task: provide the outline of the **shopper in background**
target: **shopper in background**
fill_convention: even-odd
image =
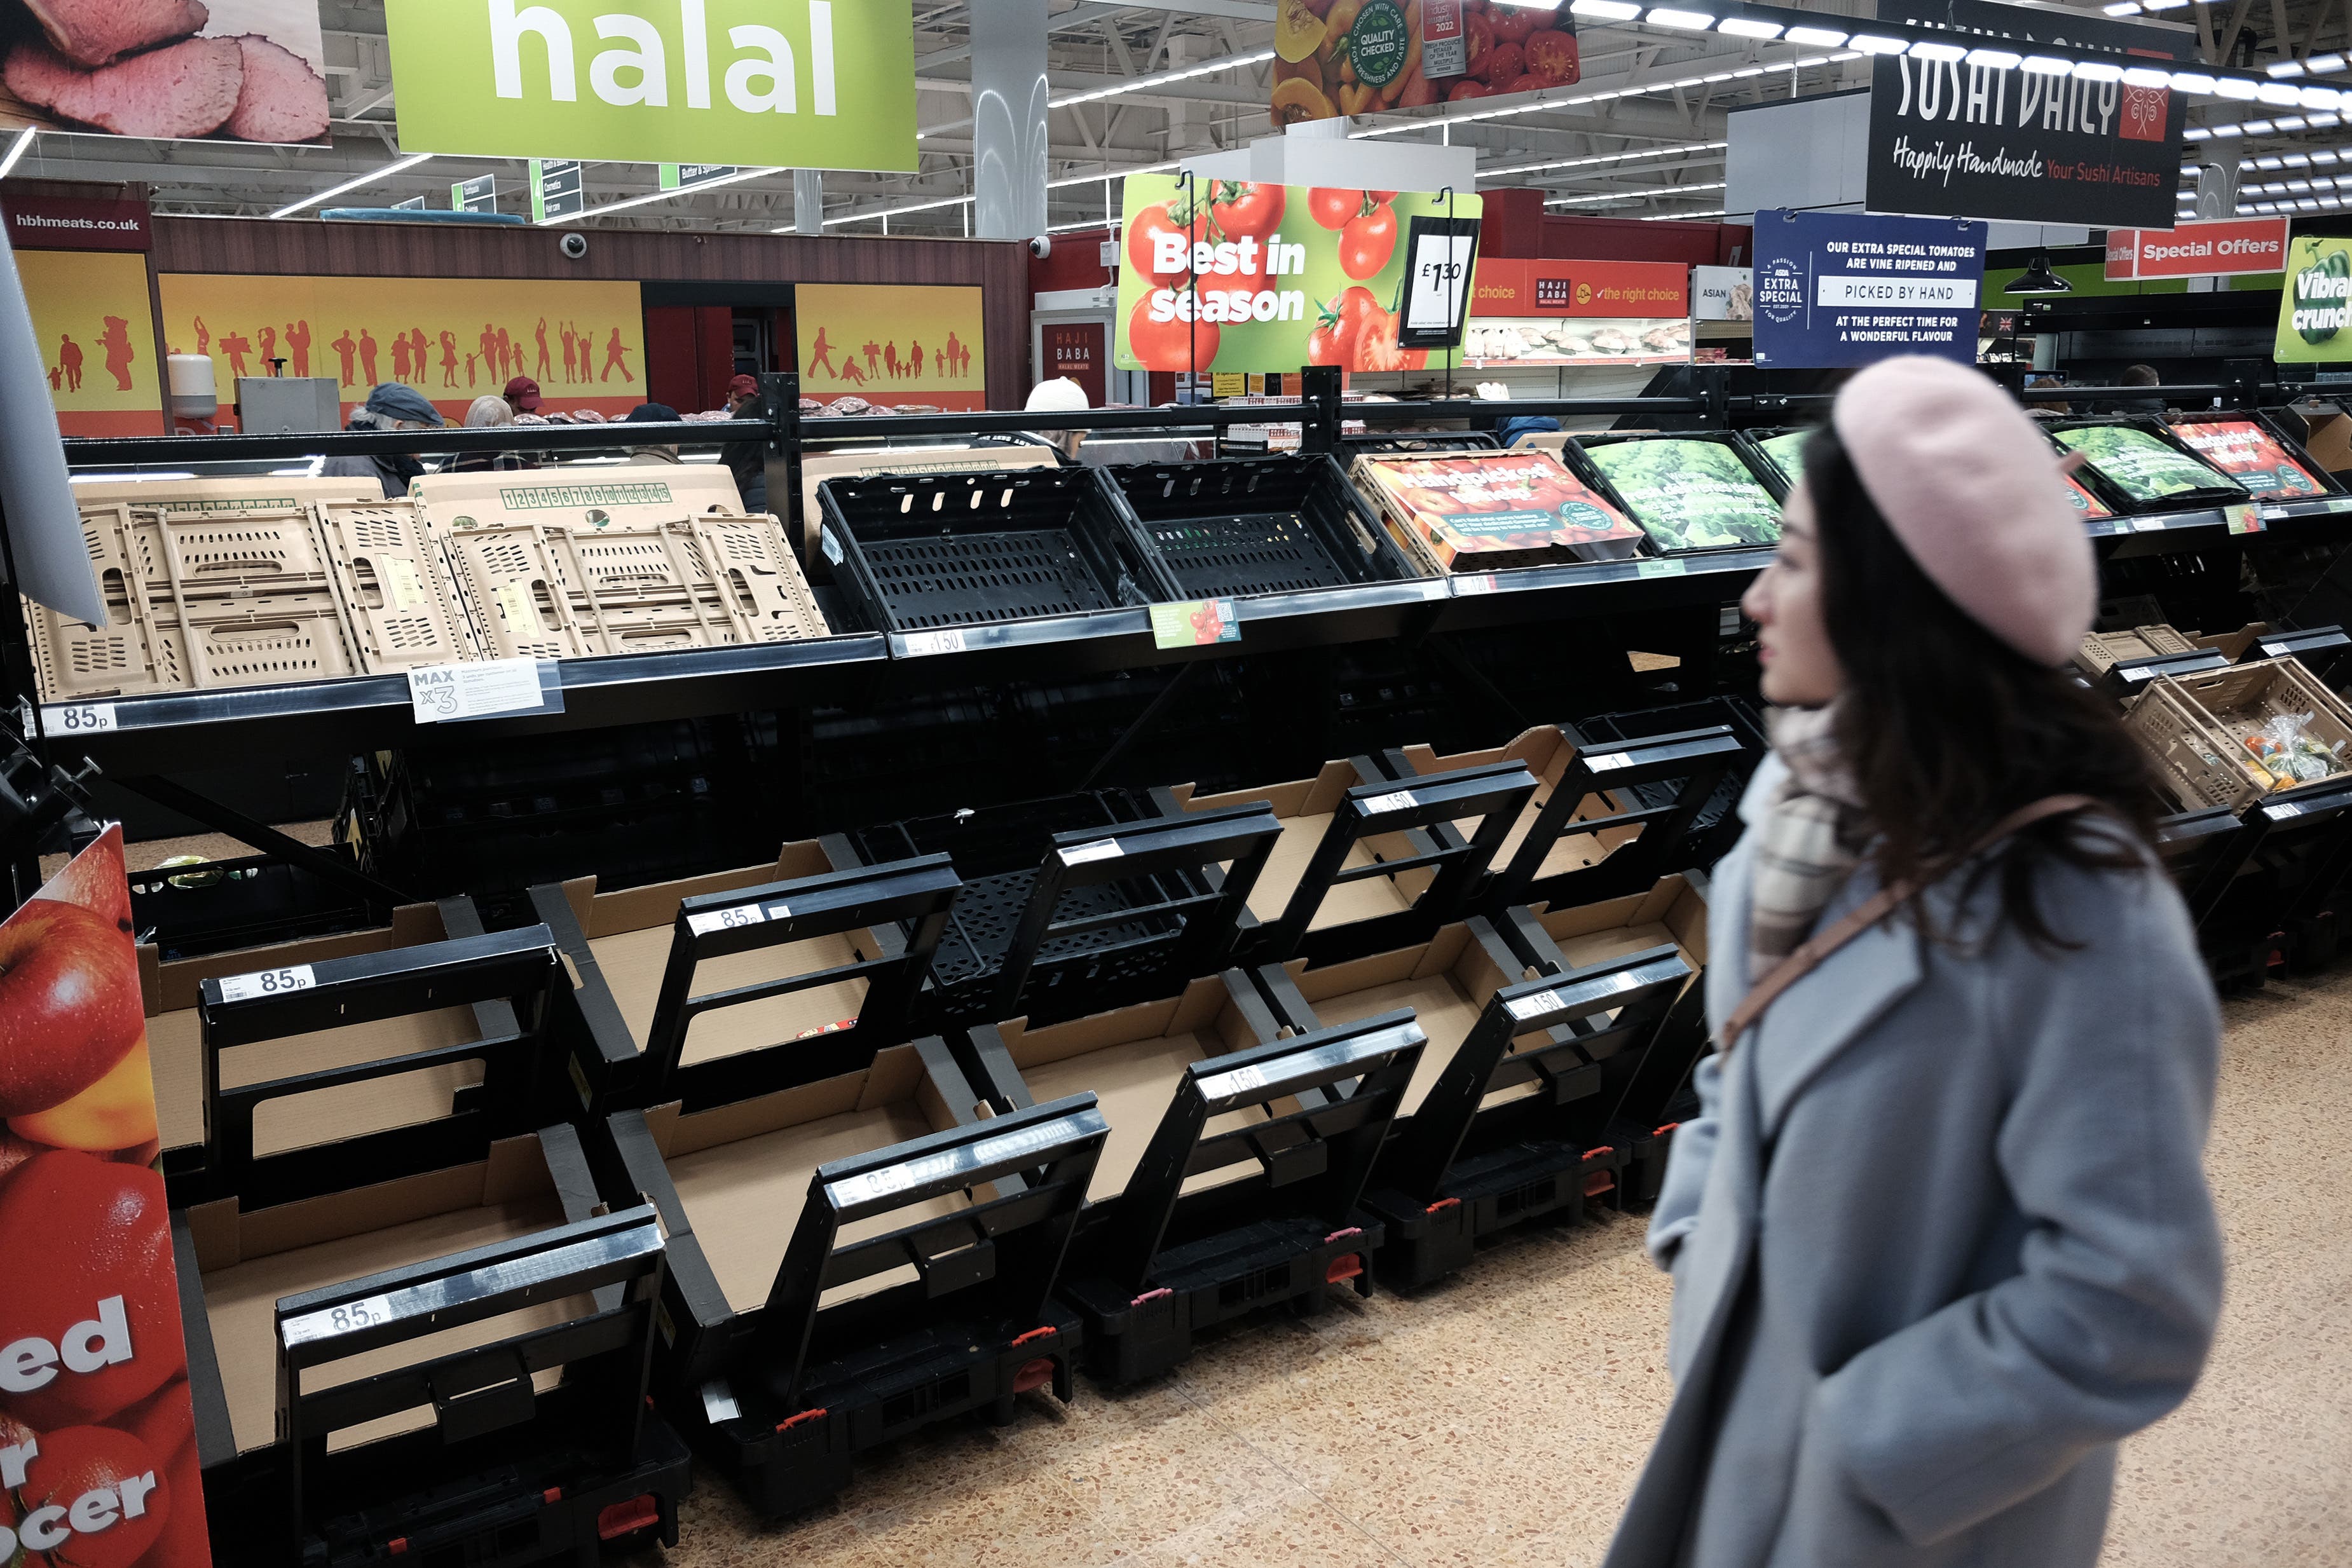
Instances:
[[[374,386],[362,407],[352,413],[347,428],[352,431],[413,430],[442,427],[446,421],[425,396],[404,384],[390,382]],[[418,455],[413,453],[331,456],[322,461],[321,476],[373,478],[379,481],[387,499],[405,496],[410,480],[425,471]]]
[[[1075,380],[1064,375],[1040,382],[1034,387],[1024,407],[1029,412],[1082,412],[1091,407],[1086,392]],[[1076,463],[1087,433],[1082,430],[1043,429],[1021,433],[1026,441],[1053,447],[1066,463]]]
[[[529,376],[515,376],[505,385],[502,398],[514,414],[537,413],[542,412],[543,401],[539,384]]]
[[[747,513],[758,514],[769,511],[766,489],[765,444],[758,439],[729,443],[721,450],[721,459],[733,476]],[[730,383],[726,404],[730,419],[758,419],[761,413],[761,389],[756,378],[740,373]]]
[[[623,423],[679,423],[680,415],[668,405],[649,402],[637,405],[624,417]],[[647,444],[629,446],[628,455],[631,462],[678,464],[682,461],[675,444]]]
[[[1609,1568],[1922,1568],[1931,1563],[2088,1568],[2098,1559],[2119,1440],[2174,1409],[2199,1376],[2222,1297],[2221,1242],[2200,1166],[2217,1072],[2218,1012],[2183,905],[2150,849],[2146,765],[2116,719],[2058,669],[2092,624],[2094,559],[2045,439],[1990,379],[1942,359],[1901,358],[1856,374],[1810,445],[1778,556],[1743,601],[1757,624],[1774,747],[1740,802],[1747,834],[1714,873],[1706,997],[1717,1046],[1697,1069],[1701,1113],[1680,1126],[1648,1235],[1653,1257],[1674,1273],[1671,1409],[1606,1560]]]
[[[518,421],[509,398],[486,394],[473,401],[463,424],[469,429],[512,427]],[[514,471],[533,465],[513,452],[470,452],[460,454],[449,466],[450,472]]]
[[[2119,414],[2151,414],[2161,416],[2166,413],[2166,404],[2161,396],[2115,399],[2105,405],[2105,412]],[[2160,376],[2155,369],[2143,363],[2126,367],[2118,377],[2117,386],[2126,388],[2154,387],[2160,384]]]

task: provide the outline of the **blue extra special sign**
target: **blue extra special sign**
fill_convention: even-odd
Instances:
[[[1769,208],[1755,214],[1754,356],[1756,365],[1778,368],[1852,368],[1899,354],[1937,354],[1969,364],[1975,362],[1988,225],[1977,221],[1791,212]]]

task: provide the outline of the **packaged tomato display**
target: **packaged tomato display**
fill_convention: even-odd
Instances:
[[[1367,455],[1358,460],[1354,477],[1360,490],[1380,509],[1391,533],[1443,570],[1480,571],[1625,557],[1638,550],[1641,529],[1545,451],[1515,450],[1426,455]]]
[[[2257,497],[2264,499],[2292,499],[2326,494],[2326,489],[2263,425],[2250,418],[2200,420],[2177,419],[2171,422],[2174,433],[2208,463],[2233,478]]]

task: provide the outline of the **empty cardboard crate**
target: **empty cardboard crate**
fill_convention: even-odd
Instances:
[[[1092,1094],[1113,1130],[1065,1270],[1064,1296],[1084,1319],[1088,1366],[1115,1386],[1160,1374],[1186,1359],[1202,1330],[1277,1303],[1317,1312],[1333,1283],[1369,1292],[1369,1262],[1382,1240],[1379,1225],[1360,1210],[1357,1200],[1420,1054],[1423,1033],[1402,1013],[1282,1040],[1264,1009],[1249,1007],[1236,973],[1192,982],[1180,997],[1031,1030],[1022,1020],[973,1030],[969,1039],[983,1087],[1000,1115],[1073,1094]]]
[[[1318,455],[1183,464],[1115,465],[1105,470],[1185,601],[1336,588],[1424,575],[1386,537],[1332,458]]]
[[[826,558],[835,561],[836,581],[866,629],[901,633],[1083,614],[1183,599],[1183,593],[1129,529],[1114,488],[1099,469],[1078,467],[1008,473],[905,476],[826,481],[819,486]]]
[[[308,986],[262,995],[205,980],[197,1008],[206,1055],[270,1046],[290,1061],[324,1030],[364,1028],[447,1007],[473,1009],[481,1030],[469,1040],[238,1085],[207,1082],[205,1165],[173,1177],[173,1233],[207,1500],[220,1534],[245,1561],[355,1564],[415,1551],[421,1559],[526,1561],[592,1552],[604,1511],[646,1501],[659,1533],[675,1542],[675,1506],[689,1484],[686,1452],[645,1406],[662,1269],[660,1229],[650,1208],[608,1213],[574,1132],[561,1124],[528,1130],[542,1030],[565,986],[561,964],[544,927],[315,962]],[[466,1055],[480,1064],[479,1082],[441,1118],[274,1151],[254,1135],[277,1106],[308,1118],[323,1095],[368,1088]]]
[[[2352,768],[2352,706],[2313,678],[2297,659],[2290,658],[2254,661],[2221,670],[2160,678],[2206,722],[2207,731],[2230,747],[2221,754],[2247,764],[2249,779],[2259,797],[2284,797],[2340,786]],[[2308,716],[2305,737],[2335,754],[2336,768],[2321,779],[2297,781],[2290,773],[2271,770],[2245,741],[2275,718]],[[2229,803],[2219,800],[2181,800],[2183,806]]]
[[[929,967],[958,882],[943,856],[688,898],[678,910],[649,1045],[648,1092],[673,1100],[611,1117],[609,1151],[627,1186],[650,1197],[665,1218],[675,1255],[659,1380],[680,1421],[763,1513],[788,1514],[824,1500],[846,1481],[855,1453],[926,1425],[981,1409],[1009,1419],[1016,1393],[1049,1383],[1066,1399],[1078,1327],[1048,1294],[1107,1130],[1089,1096],[1014,1116],[992,1116],[937,1036],[903,1044],[906,1009]],[[754,1018],[778,998],[838,987],[845,967],[868,984],[856,1017],[803,1038],[730,1023],[761,1043],[722,1058],[687,1061],[684,1048],[696,1023]],[[917,936],[889,956],[809,968],[821,942],[862,936],[869,922],[909,921]],[[991,1184],[1017,1169],[1028,1173],[1000,1189]]]
[[[1302,954],[1318,963],[1392,946],[1427,935],[1464,912],[1538,782],[1516,761],[1474,766],[1400,783],[1372,758],[1327,763],[1315,779],[1199,798],[1186,786],[1167,793],[1187,813],[1262,806],[1281,823],[1281,838],[1249,895],[1252,914],[1261,925],[1245,944],[1253,962],[1280,961]]]

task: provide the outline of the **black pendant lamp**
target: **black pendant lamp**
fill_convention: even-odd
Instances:
[[[2028,269],[2004,287],[2003,293],[2021,296],[2062,294],[2073,291],[2073,284],[2053,271],[2046,249],[2035,252]]]

